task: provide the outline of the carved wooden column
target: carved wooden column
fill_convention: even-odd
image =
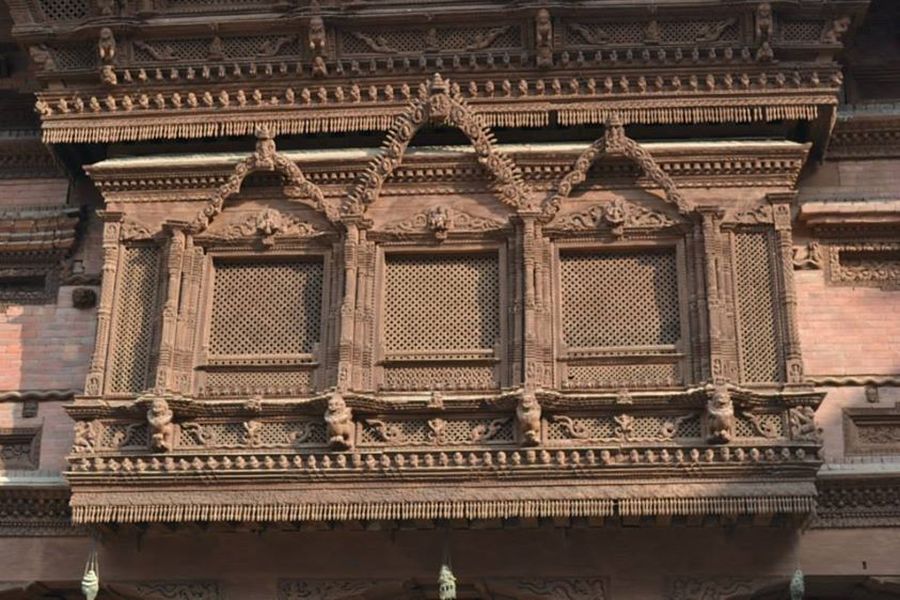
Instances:
[[[172,391],[174,382],[172,377],[176,335],[176,327],[181,289],[181,280],[186,241],[186,233],[182,228],[182,224],[168,222],[165,226],[169,234],[166,245],[165,279],[166,283],[165,298],[163,304],[154,387],[158,393]]]
[[[524,299],[523,309],[524,315],[524,342],[523,346],[525,371],[523,381],[526,389],[532,389],[538,387],[544,383],[544,372],[541,356],[538,316],[539,307],[538,302],[538,274],[539,248],[536,240],[540,235],[540,226],[537,220],[537,214],[520,214],[522,223],[522,252],[521,263],[523,267]]]
[[[353,382],[362,389],[372,389],[374,385],[374,364],[375,350],[374,346],[375,314],[375,276],[377,256],[376,245],[367,239],[367,230],[360,226],[357,263],[356,303],[354,317],[354,356],[353,365],[354,371]]]
[[[203,253],[201,248],[194,246],[193,237],[189,233],[185,237],[185,244],[182,266],[182,275],[181,280],[183,288],[176,328],[175,348],[173,361],[174,369],[172,385],[177,392],[190,395],[192,393],[193,347],[196,330],[201,277],[203,265]]]
[[[788,383],[801,383],[803,379],[803,369],[796,315],[797,301],[793,275],[793,248],[791,218],[791,205],[797,195],[794,191],[785,193],[771,193],[766,196],[773,208],[773,219],[779,252],[776,262],[777,281],[782,319],[782,338],[784,342],[785,372]]]
[[[341,391],[345,391],[351,388],[353,381],[354,339],[357,287],[359,230],[358,223],[352,220],[344,222],[346,229],[343,247],[343,271],[344,283],[343,296],[340,309],[337,388]]]
[[[723,289],[722,264],[722,244],[720,226],[722,214],[717,208],[700,208],[699,210],[702,220],[703,244],[705,259],[706,296],[708,314],[708,327],[710,374],[714,382],[723,382],[733,379],[736,373],[736,365],[726,348],[727,312],[728,300]]]
[[[109,333],[111,324],[112,306],[114,301],[120,232],[123,214],[118,212],[98,211],[98,215],[104,224],[102,247],[103,251],[101,294],[99,303],[95,346],[88,375],[86,379],[84,394],[88,396],[96,396],[102,394],[104,387],[104,375],[109,344]]]

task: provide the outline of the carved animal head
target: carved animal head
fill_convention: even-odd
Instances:
[[[169,412],[169,407],[165,399],[161,398],[156,398],[152,400],[148,413],[157,416],[163,415]]]
[[[346,403],[341,395],[335,394],[329,398],[328,402],[327,409],[329,413],[339,413],[347,409]]]
[[[723,386],[716,386],[708,402],[710,410],[717,410],[719,411],[724,410],[732,406],[732,401],[728,389]]]
[[[522,397],[519,402],[519,408],[523,413],[527,413],[534,412],[540,410],[540,405],[535,395],[530,393],[525,393]]]

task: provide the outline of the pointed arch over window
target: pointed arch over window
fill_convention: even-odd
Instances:
[[[476,152],[478,162],[492,174],[494,190],[502,203],[516,210],[529,208],[528,192],[520,170],[511,158],[503,154],[496,148],[494,136],[485,121],[465,102],[460,93],[438,74],[434,74],[426,93],[411,102],[407,109],[396,119],[388,132],[380,154],[372,161],[366,170],[361,181],[348,197],[343,211],[349,214],[360,214],[365,211],[365,207],[378,199],[385,181],[401,165],[408,146],[419,129],[429,122],[451,125],[459,129],[470,141]]]
[[[626,136],[621,120],[617,116],[613,116],[606,122],[604,135],[596,141],[577,158],[572,168],[560,181],[555,193],[545,205],[542,212],[546,219],[552,218],[559,210],[563,201],[568,198],[575,187],[585,181],[588,172],[592,165],[603,156],[623,156],[635,162],[643,171],[646,176],[664,191],[666,201],[676,206],[681,214],[688,214],[694,210],[694,205],[681,194],[671,177],[664,172],[649,152],[634,140]]]
[[[257,139],[255,152],[243,160],[237,163],[227,181],[214,191],[209,200],[197,214],[191,224],[191,230],[195,233],[204,231],[215,217],[222,212],[226,200],[239,192],[244,180],[252,173],[262,171],[273,171],[281,174],[285,181],[284,190],[290,201],[302,203],[321,212],[334,224],[339,218],[337,209],[326,202],[322,191],[318,186],[306,179],[300,168],[292,160],[277,152],[274,140],[267,127],[259,126],[256,135]]]

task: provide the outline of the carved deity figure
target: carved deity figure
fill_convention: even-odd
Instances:
[[[538,445],[540,442],[541,428],[541,408],[536,396],[532,393],[524,393],[519,401],[516,410],[517,424],[523,445],[530,446]]]
[[[174,443],[174,435],[175,427],[172,421],[174,415],[165,399],[161,398],[154,398],[147,412],[147,419],[149,427],[150,437],[150,447],[153,451],[164,452],[172,450]]]
[[[705,418],[707,442],[715,444],[722,444],[730,442],[733,438],[735,417],[733,402],[726,386],[718,386],[713,389],[707,402]]]
[[[29,47],[29,52],[34,63],[40,66],[45,71],[55,71],[57,67],[55,61],[49,48],[46,44],[39,44],[41,45]]]
[[[551,17],[548,10],[542,8],[537,12],[535,24],[535,30],[536,50],[537,54],[536,61],[537,66],[543,68],[548,68],[553,66],[553,29]]]
[[[354,425],[352,419],[352,409],[346,405],[346,403],[340,394],[334,394],[329,398],[327,407],[324,418],[326,423],[329,446],[333,449],[346,450],[353,448],[354,430]]]
[[[808,440],[815,441],[819,440],[821,433],[815,422],[815,411],[812,407],[806,406],[790,408],[789,417],[792,438],[796,440]]]
[[[757,42],[768,42],[771,38],[773,27],[773,14],[770,2],[763,2],[758,5],[757,9],[755,27],[755,34]]]
[[[429,211],[427,215],[427,223],[428,227],[433,233],[436,239],[443,240],[447,238],[451,225],[451,221],[449,212],[447,208],[442,206],[438,206]]]
[[[98,53],[102,63],[107,65],[115,63],[116,47],[116,41],[113,33],[111,29],[107,27],[103,27],[100,31],[98,45]]]
[[[97,10],[101,16],[113,16],[116,14],[118,6],[116,0],[97,0],[96,2]]]

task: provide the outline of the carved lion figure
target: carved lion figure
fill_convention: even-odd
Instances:
[[[150,446],[152,450],[163,452],[169,451],[173,448],[174,436],[173,412],[164,398],[154,398],[147,412],[147,419],[150,430]]]
[[[717,386],[713,390],[711,395],[707,402],[705,419],[706,423],[707,442],[717,444],[729,443],[732,439],[734,430],[734,407],[728,389],[723,386]]]
[[[116,48],[116,41],[112,30],[108,27],[104,27],[99,31],[98,52],[101,61],[105,64],[111,64],[115,62]]]
[[[517,420],[517,424],[523,445],[532,446],[540,444],[541,424],[541,408],[537,399],[533,393],[525,393],[519,400],[516,411]]]
[[[327,427],[327,433],[330,446],[334,449],[339,449],[344,450],[353,448],[354,426],[352,419],[352,409],[346,405],[346,403],[340,394],[335,394],[329,398],[327,408],[324,416]]]
[[[757,41],[767,41],[771,38],[773,25],[772,8],[770,2],[763,2],[758,5],[757,10],[755,28],[755,33]]]

